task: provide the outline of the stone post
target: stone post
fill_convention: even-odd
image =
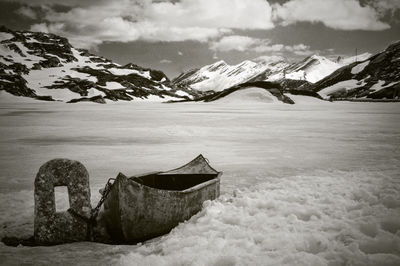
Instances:
[[[54,159],[41,166],[35,180],[35,190],[34,194],[35,206],[34,231],[35,244],[48,245],[87,240],[88,223],[85,219],[89,219],[91,213],[89,175],[85,167],[79,162],[66,159]],[[66,186],[68,190],[70,210],[65,212],[56,212],[54,186]]]

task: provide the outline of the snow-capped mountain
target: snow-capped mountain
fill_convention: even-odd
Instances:
[[[219,61],[213,64],[205,66],[199,69],[194,69],[180,75],[172,81],[175,85],[185,86],[202,91],[220,91],[242,83],[253,81],[266,81],[301,80],[307,81],[313,83],[318,81],[342,67],[355,61],[355,57],[351,57],[339,60],[333,61],[325,57],[317,55],[312,55],[299,62],[289,64],[282,56],[266,56],[257,58],[252,60],[248,60],[236,65],[229,65],[223,61]],[[365,60],[371,55],[366,53],[361,55],[357,56],[357,60]]]
[[[201,91],[221,91],[225,89],[248,81],[260,75],[268,75],[280,70],[288,65],[281,56],[273,56],[271,57],[263,57],[252,61],[248,60],[236,65],[229,65],[222,60],[210,65],[207,65],[199,69],[196,69],[183,73],[172,81],[176,85],[184,87],[189,87]]]
[[[108,100],[143,101],[162,101],[186,99],[191,99],[199,96],[199,93],[189,88],[178,88],[172,84],[163,72],[141,67],[134,64],[129,64],[122,66],[102,57],[94,55],[83,49],[78,49],[71,46],[67,39],[51,34],[22,31],[12,31],[4,27],[0,27],[0,89],[17,96],[24,96],[44,100],[56,100],[68,102],[89,101],[104,103]]]
[[[338,99],[370,98],[371,99],[393,99],[400,98],[400,41],[392,44],[382,52],[378,53],[367,59],[359,62],[354,62],[335,71],[335,72],[314,84],[305,87],[308,90],[317,92],[324,98],[333,100]]]
[[[291,65],[269,76],[267,80],[271,81],[275,81],[281,79],[304,80],[309,82],[314,83],[329,75],[338,69],[356,60],[361,61],[366,59],[372,55],[368,53],[364,53],[364,54],[357,56],[357,60],[355,57],[351,57],[334,61],[322,56],[316,55],[310,56],[299,62],[291,64]]]

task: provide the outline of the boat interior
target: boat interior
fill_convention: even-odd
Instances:
[[[165,190],[170,190],[179,191],[187,189],[218,177],[218,173],[208,174],[172,174],[155,173],[136,177],[131,177],[130,179],[136,182],[153,188]]]

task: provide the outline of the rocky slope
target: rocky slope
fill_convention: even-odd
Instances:
[[[129,64],[122,66],[102,57],[94,55],[85,50],[72,47],[67,39],[51,34],[22,31],[12,31],[4,27],[0,27],[0,89],[17,96],[23,96],[50,101],[55,100],[68,102],[89,101],[104,103],[109,100],[114,101],[122,100],[127,101],[150,101],[189,100],[203,95],[189,88],[180,88],[171,83],[163,72],[141,67],[134,64]]]
[[[326,99],[336,100],[343,99],[400,99],[400,41],[392,44],[382,52],[378,53],[366,60],[359,62],[352,63],[337,70],[335,72],[314,84],[302,87],[305,89],[316,92]]]

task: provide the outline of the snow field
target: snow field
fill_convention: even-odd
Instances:
[[[339,82],[331,86],[325,88],[319,91],[318,94],[322,97],[326,99],[327,98],[329,98],[329,95],[336,92],[340,90],[346,90],[346,91],[351,89],[363,86],[365,83],[363,80],[359,81],[355,79],[349,79],[351,80],[347,80]]]
[[[389,87],[397,83],[400,83],[398,82],[394,82],[388,83],[387,85],[383,85],[386,83],[384,82],[386,81],[378,80],[378,82],[372,86],[371,86],[370,90],[374,92],[379,91],[387,87]]]
[[[149,71],[140,71],[133,69],[125,69],[113,68],[109,68],[108,71],[113,74],[116,75],[126,75],[133,74],[133,73],[141,76],[148,79],[152,79],[152,78]]]
[[[324,173],[320,176],[296,176],[285,178],[264,178],[269,180],[248,189],[236,189],[232,195],[224,195],[217,201],[204,203],[204,209],[190,220],[180,225],[169,234],[156,241],[144,244],[127,255],[121,256],[119,263],[123,265],[372,265],[398,265],[400,261],[400,197],[398,193],[400,185],[396,180],[362,173],[335,172],[328,176]]]
[[[334,62],[326,58],[314,55],[310,58],[313,59],[317,59],[318,63],[315,65],[311,65],[310,67],[306,67],[305,71],[303,70],[298,70],[293,72],[286,75],[287,78],[292,79],[303,80],[304,78],[304,72],[306,73],[305,77],[307,81],[314,83],[329,75],[342,66],[342,65]]]
[[[221,181],[221,196],[219,200],[205,203],[204,210],[163,237],[138,245],[105,245],[94,243],[76,243],[50,247],[7,247],[0,243],[0,256],[4,265],[117,265],[354,265],[399,265],[400,207],[399,191],[400,151],[399,105],[395,103],[361,103],[321,101],[291,105],[252,102],[248,105],[205,103],[186,103],[172,104],[119,102],[103,105],[90,103],[68,104],[57,102],[42,102],[15,96],[13,104],[8,96],[1,102],[0,119],[0,179],[2,184],[0,191],[0,236],[31,236],[33,232],[33,181],[40,166],[52,158],[68,158],[81,161],[89,171],[92,206],[100,200],[98,190],[103,187],[107,179],[121,172],[128,175],[176,168],[201,153],[208,159],[213,167],[224,172]],[[64,191],[56,197],[56,205],[67,208]]]
[[[302,95],[295,95],[290,93],[286,93],[283,95],[285,95],[291,99],[296,103],[294,104],[307,104],[305,105],[314,104],[321,104],[321,100],[315,97],[306,96]]]
[[[14,37],[13,35],[5,32],[0,32],[0,41],[6,40],[10,39]]]

